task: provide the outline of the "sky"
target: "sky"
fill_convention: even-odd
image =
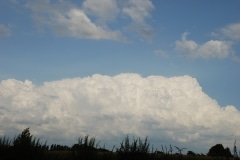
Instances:
[[[163,145],[174,145],[205,154],[211,146],[220,143],[232,150],[234,140],[240,141],[240,97],[240,70],[240,0],[211,0],[192,1],[188,0],[177,1],[169,0],[35,0],[5,0],[0,2],[0,135],[16,135],[29,126],[31,133],[51,143],[55,143],[71,145],[77,142],[78,137],[88,135],[93,136],[111,146],[119,144],[126,134],[137,137],[144,137],[148,136],[151,143],[159,149]]]

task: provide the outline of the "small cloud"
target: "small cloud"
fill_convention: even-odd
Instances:
[[[99,24],[104,24],[108,21],[112,21],[116,19],[117,15],[118,15],[120,10],[117,4],[116,0],[100,0],[102,1],[96,0],[85,0],[83,3],[83,8],[84,12],[88,15],[93,16],[97,18],[97,22],[101,23]]]
[[[240,39],[240,23],[232,23],[234,24],[227,25],[227,26],[220,29],[216,32],[213,32],[212,35],[215,36],[219,36],[224,38],[228,38],[234,41],[239,41]]]
[[[170,57],[169,56],[167,52],[168,51],[160,50],[155,50],[154,53],[155,55],[160,56],[166,58]]]
[[[130,29],[137,32],[139,34],[144,38],[150,40],[152,39],[154,32],[151,26],[146,23],[146,19],[151,17],[150,11],[151,12],[154,8],[154,6],[150,0],[140,0],[136,1],[134,0],[130,0],[126,2],[125,1],[122,11],[123,14],[131,18],[132,22],[129,26]]]
[[[187,56],[194,59],[199,58],[208,59],[212,59],[216,58],[221,59],[227,58],[233,56],[232,43],[228,41],[212,40],[210,40],[202,44],[198,44],[198,43],[192,40],[188,40],[187,38],[188,32],[186,32],[182,34],[182,36],[181,40],[177,40],[175,43],[176,49],[187,54]]]
[[[144,24],[146,18],[150,18],[151,16],[150,11],[154,9],[154,6],[150,0],[137,0],[139,1],[134,0],[130,0],[126,2],[125,6],[122,11],[123,11],[124,14],[130,17],[133,21],[134,22],[138,24]]]
[[[7,27],[1,24],[0,25],[0,36],[5,37],[7,37],[11,35],[11,31],[10,28]]]

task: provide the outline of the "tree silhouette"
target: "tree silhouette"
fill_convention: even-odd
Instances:
[[[14,158],[21,159],[29,160],[32,159],[41,159],[43,155],[43,152],[45,147],[40,143],[39,139],[35,139],[30,133],[30,132],[29,128],[26,128],[26,129],[22,131],[22,133],[18,135],[18,136],[14,138],[13,143],[13,152]]]
[[[191,156],[195,156],[197,154],[192,151],[189,151],[188,150],[187,155]]]
[[[234,143],[233,152],[234,152],[233,155],[235,159],[238,159],[238,156],[236,144],[236,139]]]
[[[208,154],[207,154],[208,156],[219,157],[230,157],[232,156],[229,148],[224,149],[223,145],[221,144],[216,144],[216,145],[210,148]]]

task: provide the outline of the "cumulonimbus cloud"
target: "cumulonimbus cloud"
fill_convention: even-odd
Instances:
[[[188,76],[171,77],[155,76],[143,77],[137,74],[125,74],[113,76],[100,75],[98,74],[89,77],[66,79],[56,81],[46,82],[41,85],[35,85],[30,80],[21,81],[13,79],[4,80],[0,82],[0,135],[7,135],[17,131],[19,132],[29,126],[36,136],[47,137],[48,140],[56,140],[55,143],[60,141],[69,142],[73,142],[74,138],[88,134],[96,136],[97,139],[111,141],[116,144],[116,137],[123,138],[126,134],[143,137],[148,136],[158,141],[151,142],[156,145],[162,141],[173,143],[181,143],[183,146],[190,147],[196,144],[195,148],[208,150],[213,145],[217,143],[223,143],[228,146],[232,145],[233,140],[240,137],[240,130],[236,129],[236,125],[240,123],[240,111],[235,107],[230,105],[223,107],[219,106],[216,100],[213,99],[203,92],[201,87],[195,78]]]

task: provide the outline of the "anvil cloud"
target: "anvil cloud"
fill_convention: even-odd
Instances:
[[[179,144],[185,147],[196,147],[196,145],[204,151],[206,151],[213,145],[219,142],[224,143],[225,146],[230,146],[234,140],[233,137],[240,137],[240,131],[235,128],[236,124],[240,124],[240,111],[231,105],[223,107],[219,106],[216,100],[213,99],[203,92],[201,87],[196,79],[188,75],[184,76],[173,77],[153,76],[143,77],[138,74],[126,73],[113,76],[96,74],[89,77],[66,79],[56,81],[46,82],[41,85],[35,85],[30,80],[21,81],[14,79],[9,79],[1,81],[0,86],[0,125],[1,123],[0,135],[11,135],[19,132],[28,126],[36,136],[46,138],[51,141],[66,143],[72,142],[79,136],[83,136],[87,134],[94,136],[98,139],[115,144],[119,143],[116,139],[122,139],[126,134],[143,137],[147,136],[151,139],[156,139],[150,143],[156,146],[161,146],[161,142]],[[201,140],[201,144],[196,142]]]

